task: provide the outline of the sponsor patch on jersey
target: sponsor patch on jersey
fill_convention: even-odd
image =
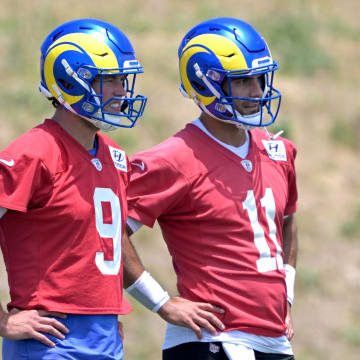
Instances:
[[[119,170],[126,172],[128,171],[127,168],[127,164],[126,155],[124,151],[117,148],[115,148],[109,145],[109,149],[111,156],[112,159],[114,163],[114,166]]]
[[[243,160],[242,159],[241,163],[245,170],[250,173],[251,172],[253,168],[252,163],[250,160],[245,160],[247,159]]]
[[[100,160],[96,158],[93,158],[91,161],[94,166],[98,171],[102,171],[102,164]]]
[[[285,145],[282,140],[262,140],[262,141],[267,152],[270,158],[277,161],[287,161],[287,156],[286,152]]]

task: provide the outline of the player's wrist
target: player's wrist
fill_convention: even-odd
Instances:
[[[1,337],[5,337],[7,333],[7,327],[9,319],[9,314],[3,310],[2,306],[0,306],[0,335]]]
[[[145,270],[140,277],[130,286],[126,290],[128,293],[143,305],[150,310],[156,313],[170,298],[168,294],[154,278]]]
[[[294,293],[295,281],[296,271],[294,267],[289,264],[284,264],[285,276],[287,295],[287,300],[291,307],[294,301]]]

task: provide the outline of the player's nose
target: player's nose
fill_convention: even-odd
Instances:
[[[116,78],[115,82],[114,83],[114,92],[116,96],[118,96],[122,97],[126,96],[125,81],[120,78]]]
[[[263,93],[262,85],[260,80],[257,78],[252,78],[251,82],[250,83],[250,97],[258,98],[262,97]]]

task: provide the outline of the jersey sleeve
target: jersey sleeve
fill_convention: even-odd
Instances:
[[[130,160],[131,167],[130,183],[128,189],[128,216],[129,216],[152,228],[156,220],[164,214],[171,216],[172,210],[186,195],[189,188],[189,184],[185,176],[178,171],[176,167],[168,162],[164,158],[153,156],[147,156],[143,154],[133,156]]]
[[[290,215],[296,212],[297,208],[298,193],[297,188],[296,178],[295,161],[297,150],[295,146],[288,140],[287,144],[289,160],[290,165],[288,169],[288,199],[287,204],[285,210],[285,216]]]
[[[126,156],[127,166],[127,171],[125,176],[124,177],[124,181],[126,189],[128,189],[129,184],[130,182],[130,177],[131,171],[132,169],[131,164],[128,158],[128,156]]]
[[[0,206],[9,209],[24,212],[31,208],[40,207],[49,199],[52,186],[52,182],[51,177],[47,169],[41,160],[24,152],[22,153],[7,151],[0,152]]]

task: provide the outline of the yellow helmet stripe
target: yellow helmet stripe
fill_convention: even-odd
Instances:
[[[73,33],[64,36],[55,41],[49,50],[44,63],[44,74],[46,83],[51,93],[57,98],[57,95],[49,84],[56,84],[53,72],[54,63],[61,54],[66,51],[77,51],[81,53],[80,47],[90,56],[95,66],[99,68],[114,69],[119,68],[119,64],[113,50],[108,45],[104,43],[102,38],[96,38],[92,33],[92,35],[81,33]],[[59,89],[62,95],[70,105],[75,103],[81,100],[82,96],[71,96]],[[78,47],[72,44],[78,45]]]
[[[249,69],[245,59],[245,58],[236,44],[223,36],[215,34],[202,34],[191,39],[186,45],[183,50],[183,53],[180,60],[180,74],[186,74],[186,69],[189,59],[195,54],[201,52],[209,53],[211,51],[206,49],[211,47],[211,49],[217,57],[224,70],[229,70],[229,71],[237,69],[241,70]],[[191,91],[195,91],[196,95],[201,102],[206,106],[214,101],[215,97],[205,97],[198,93],[190,83],[187,76],[181,76],[182,82],[188,94],[193,98]]]
[[[52,47],[46,57],[44,64],[44,75],[46,84],[48,88],[52,95],[56,98],[58,97],[57,93],[54,90],[52,86],[49,86],[49,84],[57,84],[53,72],[54,64],[59,55],[66,51],[72,50],[81,52],[78,48],[73,45],[67,44],[63,44],[55,47]],[[60,87],[57,87],[62,95],[67,101],[70,105],[79,101],[84,96],[73,96],[69,97],[67,94],[62,91]]]

